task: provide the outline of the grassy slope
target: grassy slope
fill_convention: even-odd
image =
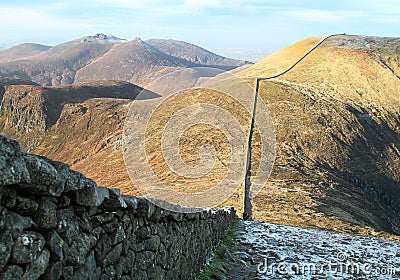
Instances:
[[[396,210],[389,210],[387,196],[399,198],[400,192],[398,187],[400,170],[399,155],[400,128],[399,105],[400,80],[375,59],[379,49],[366,50],[362,48],[347,47],[342,40],[351,39],[344,36],[329,40],[297,66],[293,71],[276,80],[262,83],[260,90],[261,96],[268,105],[276,127],[278,143],[278,154],[274,171],[267,186],[261,194],[254,199],[256,219],[294,225],[318,227],[344,231],[373,232],[363,226],[367,225],[380,229],[384,228],[389,229],[393,220],[398,221]],[[309,38],[268,57],[239,74],[250,81],[257,77],[264,77],[279,72],[274,65],[279,65],[281,58],[298,57],[299,50],[305,52],[316,39]]]

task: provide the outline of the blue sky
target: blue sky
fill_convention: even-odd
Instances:
[[[158,38],[173,38],[197,44],[205,48],[225,54],[251,56],[262,56],[309,36],[339,33],[400,37],[400,6],[398,0],[312,1],[297,1],[281,0],[277,1],[245,0],[175,0],[171,1],[157,0],[82,0],[56,1],[42,0],[36,1],[26,0],[0,1],[0,47],[7,47],[24,42],[32,42],[50,45],[97,33],[105,33],[128,39],[139,37],[143,39]]]

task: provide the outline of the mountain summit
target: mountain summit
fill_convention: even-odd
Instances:
[[[106,41],[122,42],[127,41],[126,39],[122,39],[114,36],[112,35],[108,35],[101,33],[97,33],[97,34],[89,36],[82,38],[83,43],[84,42],[88,42],[96,40],[101,41],[103,40]]]

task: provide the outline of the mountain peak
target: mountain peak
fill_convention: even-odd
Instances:
[[[83,38],[82,42],[86,42],[101,41],[126,41],[126,39],[124,39],[111,35],[107,35],[103,33],[96,33],[98,34],[88,36]]]
[[[143,42],[145,42],[139,37],[135,37],[135,39],[134,37],[132,41]]]

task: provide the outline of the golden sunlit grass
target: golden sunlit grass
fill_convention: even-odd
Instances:
[[[169,97],[158,107],[149,120],[146,130],[146,153],[150,165],[153,171],[166,186],[176,191],[193,193],[205,191],[217,185],[227,174],[230,167],[232,150],[230,140],[228,139],[229,135],[224,134],[216,125],[223,125],[223,123],[208,124],[202,123],[205,111],[202,107],[204,104],[213,105],[220,110],[224,110],[230,113],[232,118],[241,125],[241,131],[237,132],[248,136],[251,117],[249,113],[242,105],[233,98],[221,92],[209,89],[199,89],[182,92]],[[183,162],[187,165],[194,168],[199,164],[201,159],[199,154],[201,147],[207,145],[212,146],[215,150],[216,159],[214,164],[207,174],[198,178],[189,178],[178,174],[168,166],[162,153],[162,143],[168,149],[173,149],[174,142],[168,139],[163,138],[163,134],[167,128],[167,124],[175,114],[186,107],[191,109],[186,113],[187,117],[194,116],[195,122],[180,135],[176,135],[179,139],[179,144],[178,151]],[[233,120],[225,119],[226,124],[234,124]]]
[[[243,71],[238,73],[238,77],[246,78],[267,77],[279,74],[288,68],[292,65],[309,50],[319,41],[324,37],[317,36],[319,37],[313,37],[307,38],[289,46],[268,56],[255,64],[253,66],[249,67]]]

